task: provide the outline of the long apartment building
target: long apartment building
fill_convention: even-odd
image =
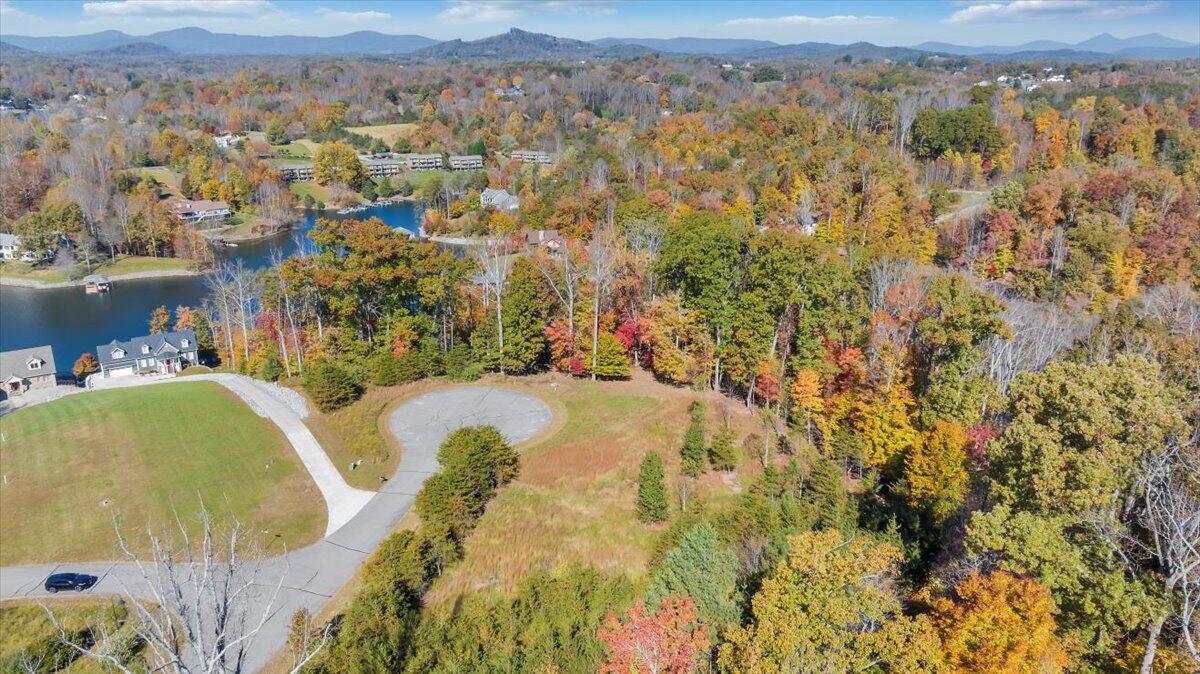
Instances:
[[[540,151],[522,150],[515,150],[510,155],[512,159],[527,163],[546,164],[551,164],[551,159],[549,153]]]
[[[403,164],[399,159],[360,156],[359,160],[369,177],[389,177],[401,175]],[[313,165],[310,161],[306,163],[285,165],[277,167],[286,182],[298,181],[311,181],[315,179]]]
[[[484,167],[482,155],[452,155],[449,158],[450,169],[455,171],[468,170],[482,170]]]
[[[444,162],[441,154],[437,153],[432,153],[428,154],[410,154],[404,156],[408,170],[439,170],[444,168]]]

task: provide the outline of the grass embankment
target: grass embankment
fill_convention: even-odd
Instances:
[[[378,490],[381,483],[379,476],[391,477],[400,463],[401,449],[387,428],[389,412],[406,400],[426,392],[453,384],[439,380],[425,380],[415,383],[392,387],[372,387],[355,403],[331,413],[320,413],[310,401],[310,414],[304,421],[320,442],[347,482],[354,487],[370,490]],[[353,471],[348,466],[360,458],[363,462]]]
[[[638,523],[635,511],[636,482],[639,463],[648,450],[662,454],[674,505],[679,468],[679,448],[688,418],[688,405],[699,396],[708,400],[708,436],[713,435],[721,417],[727,415],[740,440],[758,429],[752,414],[729,401],[663,385],[642,374],[633,382],[564,381],[553,391],[547,379],[520,382],[510,386],[542,398],[555,412],[556,422],[549,435],[522,451],[520,476],[500,491],[466,543],[464,559],[452,566],[436,581],[425,599],[432,605],[451,606],[462,594],[493,588],[509,593],[533,569],[555,569],[576,562],[638,578],[645,573],[659,529]],[[733,496],[746,475],[759,473],[751,458],[745,456],[738,471],[729,474],[707,473],[696,482],[691,498],[713,503]]]
[[[181,191],[179,175],[169,167],[165,166],[156,166],[152,167],[143,167],[131,170],[139,175],[153,177],[162,187],[164,192],[167,197],[180,199],[184,198]]]
[[[398,123],[353,127],[346,127],[347,131],[379,139],[385,143],[389,148],[393,147],[398,139],[411,135],[419,125],[412,123]]]
[[[299,199],[303,199],[305,195],[311,195],[315,201],[323,202],[328,205],[333,205],[340,196],[328,187],[312,181],[297,181],[289,184],[289,188]],[[340,192],[344,198],[348,196],[359,202],[363,201],[362,197],[356,193],[345,191]]]
[[[124,533],[137,545],[147,525],[169,534],[177,516],[194,532],[198,530],[195,515],[201,499],[220,521],[232,515],[253,532],[268,531],[262,542],[267,553],[293,549],[320,538],[327,518],[322,498],[280,430],[256,414],[231,393],[213,382],[187,382],[83,393],[0,417],[0,469],[7,481],[0,489],[0,564],[120,559],[113,528],[114,516],[120,516]]]
[[[72,674],[87,674],[112,671],[93,659],[81,657],[77,651],[62,643],[58,629],[46,614],[46,608],[32,601],[23,600],[0,603],[0,672],[22,672],[32,665],[32,671],[65,672]],[[120,644],[124,646],[122,659],[129,664],[138,662],[144,649],[128,626],[119,627],[127,618],[128,608],[116,605],[115,600],[96,597],[43,600],[72,640],[81,644],[93,643],[99,636],[96,626],[104,626],[117,642],[106,644],[110,648]]]
[[[271,152],[279,159],[287,158],[296,159],[310,160],[313,153],[308,144],[297,142],[294,142],[282,145],[271,145]]]
[[[134,256],[118,254],[115,261],[108,261],[107,257],[101,263],[93,265],[91,272],[81,265],[76,267],[80,278],[89,274],[107,275],[111,277],[125,274],[147,272],[162,272],[189,271],[194,269],[194,261],[180,258],[164,257]],[[0,277],[28,280],[44,283],[58,283],[73,280],[48,264],[36,266],[18,261],[0,261]]]

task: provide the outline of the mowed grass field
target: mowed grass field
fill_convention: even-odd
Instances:
[[[753,415],[735,403],[717,397],[662,385],[640,372],[632,382],[595,382],[557,378],[557,391],[546,381],[521,380],[498,384],[533,394],[547,403],[556,414],[551,430],[522,450],[520,476],[500,490],[465,545],[465,556],[437,579],[426,598],[431,605],[452,606],[462,595],[492,589],[513,592],[519,580],[535,569],[555,570],[575,562],[639,579],[645,572],[662,525],[648,526],[636,520],[635,503],[638,466],[647,451],[658,451],[663,457],[673,510],[678,511],[679,449],[688,418],[688,405],[697,398],[707,401],[709,439],[723,418],[728,418],[739,442],[758,429]],[[750,457],[744,457],[738,470],[728,474],[709,472],[695,483],[692,498],[714,502],[734,496],[759,469]]]
[[[388,145],[389,148],[393,146],[399,138],[408,136],[414,132],[418,125],[414,123],[400,123],[396,124],[389,124],[354,127],[346,127],[347,131],[379,139]]]
[[[198,530],[196,514],[201,500],[220,522],[235,517],[254,533],[267,532],[260,538],[267,553],[292,549],[319,539],[325,527],[326,512],[323,500],[281,431],[268,420],[255,415],[241,400],[216,383],[199,381],[107,390],[74,395],[0,417],[0,565],[42,562],[89,561],[123,558],[115,542],[114,517],[120,517],[122,530],[133,545],[143,544],[147,525],[178,538],[175,521],[177,516],[193,531]]]

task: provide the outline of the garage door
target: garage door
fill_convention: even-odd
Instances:
[[[132,365],[128,366],[116,368],[107,370],[107,376],[111,377],[128,376],[134,374],[134,369]]]

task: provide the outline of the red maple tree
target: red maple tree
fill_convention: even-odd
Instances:
[[[663,600],[657,612],[648,615],[640,601],[626,613],[624,621],[619,620],[615,614],[609,614],[605,627],[598,630],[598,638],[608,646],[609,658],[600,668],[601,674],[629,674],[633,672],[653,674],[677,674],[697,672],[699,664],[698,655],[707,649],[708,643],[703,627],[698,621],[695,602],[691,597],[671,597]]]

